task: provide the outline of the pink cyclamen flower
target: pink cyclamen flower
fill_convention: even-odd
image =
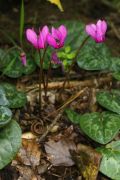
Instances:
[[[53,64],[61,64],[61,62],[57,55],[58,54],[54,51],[52,54],[52,55],[51,59]]]
[[[85,29],[87,34],[91,36],[96,42],[96,43],[100,43],[105,41],[105,34],[107,30],[107,25],[106,21],[102,20],[98,20],[96,24],[92,24],[86,25],[86,29]]]
[[[47,43],[47,36],[49,32],[49,30],[47,26],[44,26],[40,32],[39,30],[39,35],[37,35],[37,33],[32,29],[27,29],[26,32],[26,37],[29,42],[37,49],[44,49],[46,47]]]
[[[52,27],[51,31],[51,35],[50,32],[47,37],[47,41],[49,45],[56,49],[60,48],[64,46],[64,44],[67,34],[67,30],[65,26],[63,25],[62,25],[57,29],[53,27]]]
[[[26,61],[26,55],[23,51],[20,55],[20,59],[21,59],[23,65],[26,66],[27,62]]]

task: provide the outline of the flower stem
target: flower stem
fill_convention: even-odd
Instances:
[[[43,81],[44,90],[45,92],[45,81],[43,71],[43,64],[45,56],[45,55],[47,48],[48,47],[46,47],[43,53],[43,55],[42,57],[39,49],[40,63],[39,76],[39,116],[41,113],[42,104],[41,101],[42,103],[41,90],[42,90],[41,87]]]
[[[39,75],[39,116],[41,113],[41,91],[42,77],[42,66],[41,62],[42,62],[41,58],[41,54],[39,49],[40,62]]]
[[[70,74],[70,72],[75,64],[76,63],[76,59],[79,54],[80,51],[87,41],[89,37],[90,36],[87,36],[77,50],[74,58],[70,67],[69,68],[68,72],[66,74],[65,79],[63,83],[62,89],[60,90],[60,94],[58,95],[62,95],[61,94],[65,88],[66,83]]]
[[[50,60],[49,68],[46,76],[46,80],[45,91],[45,99],[47,97],[48,85],[48,80],[50,76],[51,69],[51,65],[52,65]]]

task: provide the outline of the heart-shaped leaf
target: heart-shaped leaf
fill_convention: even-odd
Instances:
[[[16,87],[8,83],[1,83],[0,88],[3,88],[5,92],[6,96],[7,100],[8,98],[9,103],[8,107],[13,108],[19,108],[24,106],[27,100],[26,97],[26,95],[22,92],[16,90]]]
[[[109,70],[113,72],[120,72],[120,57],[113,57],[112,56],[110,65]]]
[[[98,150],[101,154],[102,153],[103,156],[100,167],[100,171],[107,176],[112,179],[116,180],[120,180],[120,141],[115,141],[111,143],[106,146],[107,147],[101,148],[97,148],[97,152]]]
[[[6,52],[2,49],[0,49],[0,69],[5,67],[7,63],[8,64],[10,62],[10,58],[7,52]]]
[[[11,120],[12,114],[11,110],[6,107],[2,106],[0,106],[0,128],[4,126],[10,122]]]
[[[9,102],[6,97],[5,92],[1,87],[0,89],[0,106],[6,106],[10,103]]]
[[[66,109],[65,112],[67,115],[67,116],[71,122],[76,123],[74,124],[79,124],[80,122],[80,115],[74,111],[70,109]]]
[[[9,63],[7,63],[3,70],[2,69],[3,74],[7,75],[9,77],[13,78],[17,78],[21,76],[23,74],[27,75],[32,73],[36,69],[36,65],[33,59],[30,58],[30,56],[27,56],[27,65],[25,66],[23,66],[21,61],[20,58],[20,54],[16,51],[14,50],[10,52],[9,56],[10,60]]]
[[[106,91],[102,91],[97,93],[97,100],[99,104],[109,110],[117,113],[120,114],[120,92],[117,90],[111,90],[111,92]]]
[[[91,39],[89,39],[80,52],[78,56],[78,58],[77,62],[79,67],[84,69],[87,70],[104,70],[109,68],[111,62],[110,61],[110,53],[108,49],[105,44],[99,44],[98,42],[98,44]]]
[[[11,62],[10,60],[9,64],[7,64],[5,68],[4,68],[2,72],[3,72],[3,74],[9,77],[13,78],[17,78],[21,76],[22,74],[22,65],[20,61],[21,60],[18,60],[17,54],[16,56],[12,57],[11,58]]]
[[[21,130],[18,124],[13,120],[10,123],[2,129],[0,131],[0,169],[1,169],[7,165],[9,163],[10,163],[15,156],[19,149],[21,144]]]
[[[67,111],[68,116],[71,121],[76,123],[76,122],[80,124],[80,127],[84,133],[90,137],[92,139],[97,142],[101,144],[106,144],[112,140],[118,133],[120,128],[120,117],[119,115],[107,112],[100,113],[98,112],[91,113],[87,113],[83,115],[80,115],[74,112],[74,110],[72,114],[72,111]]]
[[[96,112],[95,113],[91,113],[82,115],[80,119],[80,126],[84,133],[86,134],[92,139],[97,142],[102,144],[106,144],[112,140],[118,133],[120,128],[120,116],[107,112],[100,113]]]

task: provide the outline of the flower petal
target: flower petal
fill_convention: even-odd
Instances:
[[[45,42],[47,38],[48,32],[49,34],[49,30],[48,26],[44,26],[41,31],[44,41]]]
[[[27,29],[26,32],[26,37],[29,42],[36,48],[38,48],[37,37],[37,35],[35,31],[31,29]]]
[[[96,25],[94,24],[88,24],[90,25],[86,25],[86,29],[85,30],[87,34],[91,36],[95,39],[96,35]]]
[[[53,26],[51,31],[52,33],[52,35],[55,39],[60,40],[62,39],[62,35],[60,31],[59,30],[54,28]]]
[[[56,41],[53,36],[49,33],[47,36],[47,40],[48,44],[54,48],[58,48],[57,42]]]
[[[38,48],[43,49],[45,48],[45,43],[44,38],[41,32],[40,33],[38,39]]]
[[[99,42],[104,42],[105,40],[105,35],[107,28],[107,23],[104,21],[98,20],[97,25],[96,23],[97,28],[96,41],[96,42],[101,43]]]
[[[62,39],[63,37],[64,41],[67,35],[67,30],[65,26],[63,25],[61,25],[58,29],[61,33],[62,35]]]
[[[97,25],[97,30],[100,32],[98,33],[105,34],[107,29],[107,25],[106,21],[102,20],[104,21],[98,20],[96,27]]]

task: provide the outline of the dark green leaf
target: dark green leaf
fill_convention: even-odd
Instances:
[[[107,176],[112,179],[116,180],[120,180],[120,141],[115,141],[111,143],[106,146],[106,148],[98,148],[97,150],[101,153],[102,153],[103,156],[100,167],[100,171]]]
[[[117,113],[120,114],[120,92],[117,90],[111,90],[111,92],[106,91],[98,92],[97,95],[97,100],[99,104],[109,110]]]
[[[82,115],[80,118],[80,126],[84,133],[86,134],[92,139],[97,142],[102,144],[106,144],[112,140],[118,133],[120,128],[120,116],[107,112],[100,113],[96,112],[95,113],[91,113]]]
[[[2,106],[0,106],[0,128],[4,126],[10,122],[12,115],[12,114],[11,110],[6,107]]]
[[[17,124],[13,119],[10,123],[1,130],[0,131],[0,169],[4,168],[8,163],[10,163],[15,156],[19,149],[21,144],[21,130],[18,124]]]
[[[10,58],[8,54],[2,49],[0,49],[0,69],[3,68],[10,62]]]
[[[27,65],[25,66],[23,66],[21,61],[20,56],[18,52],[14,50],[13,50],[9,53],[10,57],[10,61],[7,65],[6,63],[6,67],[2,70],[3,74],[7,75],[9,77],[13,78],[17,78],[21,76],[23,75],[21,74],[23,74],[27,75],[32,73],[36,68],[36,65],[33,59],[31,59],[29,55],[27,58]]]
[[[34,72],[36,68],[36,63],[35,65],[34,59],[33,59],[28,56],[27,61],[27,65],[26,66],[22,66],[23,72],[23,74],[28,75]]]
[[[9,105],[7,105],[11,108],[19,108],[24,106],[27,100],[26,97],[26,95],[22,92],[16,90],[15,86],[12,85],[8,83],[1,83],[0,88],[3,88],[5,92],[7,100],[9,101]]]
[[[67,115],[67,116],[71,122],[76,123],[74,124],[79,124],[80,122],[80,115],[74,111],[70,109],[66,109],[65,112]]]
[[[78,58],[77,62],[79,67],[84,69],[87,70],[104,70],[109,68],[111,62],[110,61],[110,53],[108,49],[105,44],[102,43],[102,44],[94,42],[94,40],[90,39],[89,38],[87,42],[84,46],[80,52],[78,56]]]
[[[120,117],[119,115],[107,112],[100,113],[96,112],[92,113],[87,113],[83,115],[80,115],[71,110],[67,110],[66,112],[68,116],[68,117],[71,121],[75,123],[79,123],[82,130],[82,131],[92,139],[97,142],[103,144],[105,144],[109,142],[116,136],[119,131],[120,127]]]
[[[0,89],[0,106],[3,105],[1,106],[5,106],[9,105],[9,102],[6,97],[5,92],[1,87]]]
[[[120,72],[120,57],[113,57],[112,56],[110,65],[109,70],[113,72]]]

